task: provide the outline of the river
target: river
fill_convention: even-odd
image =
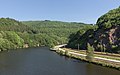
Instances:
[[[79,60],[68,58],[64,56],[61,56],[56,53],[49,50],[49,48],[45,47],[40,47],[38,48],[34,48],[22,49],[6,51],[0,53],[0,75],[120,75],[120,71],[113,69],[105,67],[104,67],[97,65],[87,63]]]

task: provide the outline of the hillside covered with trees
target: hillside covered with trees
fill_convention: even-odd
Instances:
[[[70,37],[68,36],[72,33],[74,33],[79,30],[83,30],[81,31],[83,32],[93,27],[94,26],[82,23],[71,22],[67,22],[55,21],[46,20],[44,21],[23,21],[24,24],[28,26],[33,28],[36,32],[37,33],[44,33],[50,35],[56,35],[62,38],[63,37]]]
[[[96,24],[98,27],[99,28],[95,28],[87,30],[84,34],[80,34],[82,33],[79,31],[75,34],[70,36],[70,40],[67,46],[68,47],[74,48],[78,48],[78,44],[79,46],[79,48],[82,49],[87,49],[87,46],[88,42],[91,46],[93,46],[96,51],[109,52],[120,53],[120,7],[112,10],[111,10],[107,13],[103,15],[98,19]]]
[[[68,38],[70,34],[76,33],[79,30],[81,30],[83,34],[86,30],[87,30],[93,27],[93,25],[86,24],[82,23],[70,22],[51,21],[47,20],[43,21],[23,21],[25,22],[16,21],[15,19],[7,18],[0,18],[0,49],[1,51],[10,49],[23,48],[31,47],[44,46],[53,47],[55,45],[66,43],[68,42],[69,38]]]

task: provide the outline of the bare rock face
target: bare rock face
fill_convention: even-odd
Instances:
[[[87,43],[88,43],[92,46],[93,46],[96,51],[109,52],[120,53],[120,7],[117,8],[112,10],[111,10],[107,13],[103,15],[99,18],[98,19],[96,25],[99,27],[91,30],[92,29],[87,30],[83,35],[74,36],[78,38],[75,38],[71,41],[68,43],[68,47],[69,46],[73,48],[77,48],[79,44],[79,48],[83,49],[87,49]]]
[[[101,50],[105,51],[107,50],[109,52],[120,52],[120,7],[117,8],[112,10],[111,10],[107,13],[101,16],[97,21],[96,25],[98,25],[98,29],[95,31],[94,38],[94,42],[93,44],[96,50],[100,50],[103,51]]]
[[[111,44],[115,45],[119,45],[120,41],[119,43],[120,33],[120,26],[117,26],[117,27],[110,29],[109,34],[109,40]]]
[[[94,43],[88,42],[90,43],[95,46],[94,47],[94,48],[99,51],[104,51],[113,52],[117,52],[118,50],[119,48],[120,50],[120,26],[115,26],[113,27],[105,30],[103,29],[99,29],[96,31],[95,32],[94,36],[93,40],[94,38]]]

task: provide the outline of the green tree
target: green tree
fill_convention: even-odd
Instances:
[[[18,47],[23,47],[24,43],[24,40],[18,36],[15,32],[11,31],[6,31],[6,39],[7,39],[17,46]]]
[[[91,46],[88,42],[87,47],[86,56],[87,54],[86,59],[91,62],[93,60],[94,54],[94,50],[93,46]]]

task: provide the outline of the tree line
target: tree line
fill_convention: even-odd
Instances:
[[[69,35],[75,33],[79,30],[81,30],[83,34],[86,30],[87,30],[93,27],[93,25],[81,23],[71,22],[52,21],[48,20],[42,21],[23,21],[21,22],[14,19],[8,18],[0,18],[0,49],[1,51],[6,50],[20,48],[30,47],[45,46],[52,47],[59,44],[67,43],[69,39]]]

